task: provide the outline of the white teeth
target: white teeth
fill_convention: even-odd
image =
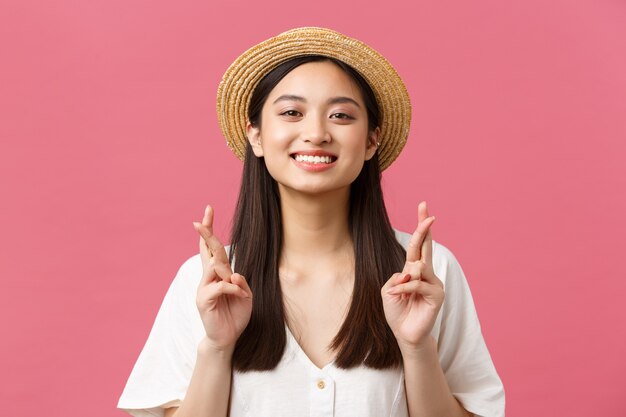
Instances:
[[[296,154],[295,157],[296,160],[302,162],[314,163],[316,164],[323,163],[328,164],[332,162],[332,161],[330,156],[316,156],[302,155]]]

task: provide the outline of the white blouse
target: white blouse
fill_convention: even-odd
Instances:
[[[403,371],[401,367],[381,370],[361,366],[346,370],[334,366],[333,361],[320,369],[310,361],[286,325],[287,346],[277,367],[270,371],[233,372],[229,417],[408,417]],[[163,416],[165,408],[179,405],[184,398],[195,364],[198,345],[205,333],[195,302],[197,288],[202,274],[201,256],[197,254],[187,260],[180,268],[165,296],[147,340],[137,360],[119,400],[117,407],[136,417]],[[483,417],[503,417],[505,401],[503,385],[496,371],[483,338],[475,308],[465,276],[456,258],[445,246],[433,241],[433,265],[435,273],[444,283],[445,299],[431,334],[437,341],[439,359],[451,392],[468,411]],[[406,250],[411,235],[395,230],[396,237]]]

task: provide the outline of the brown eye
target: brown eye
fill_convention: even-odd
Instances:
[[[335,113],[331,115],[331,118],[342,119],[354,119],[354,118],[344,113]]]
[[[288,110],[284,112],[279,115],[283,115],[292,117],[296,117],[301,116],[301,113],[295,110]]]

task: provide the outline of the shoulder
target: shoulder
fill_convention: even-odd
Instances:
[[[202,274],[203,270],[202,261],[200,253],[196,253],[198,254],[193,255],[188,258],[181,264],[175,277],[174,281],[180,283],[180,285],[186,285],[192,283],[198,284]],[[227,255],[228,255],[230,250],[230,244],[224,247]]]
[[[200,254],[198,253],[186,259],[180,266],[176,274],[172,283],[173,287],[178,289],[189,288],[195,284],[197,286],[201,278],[203,269]]]

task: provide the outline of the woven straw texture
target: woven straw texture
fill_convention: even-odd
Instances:
[[[229,147],[239,159],[243,160],[247,143],[246,130],[248,107],[251,95],[259,81],[275,67],[292,58],[305,55],[321,55],[334,58],[349,65],[362,75],[372,88],[381,111],[381,126],[380,145],[378,150],[380,170],[384,170],[395,160],[404,146],[408,137],[411,117],[411,108],[409,96],[404,83],[389,62],[379,53],[362,42],[329,29],[312,27],[305,27],[287,31],[253,46],[237,58],[226,71],[218,87],[217,100],[217,113],[220,127]]]

